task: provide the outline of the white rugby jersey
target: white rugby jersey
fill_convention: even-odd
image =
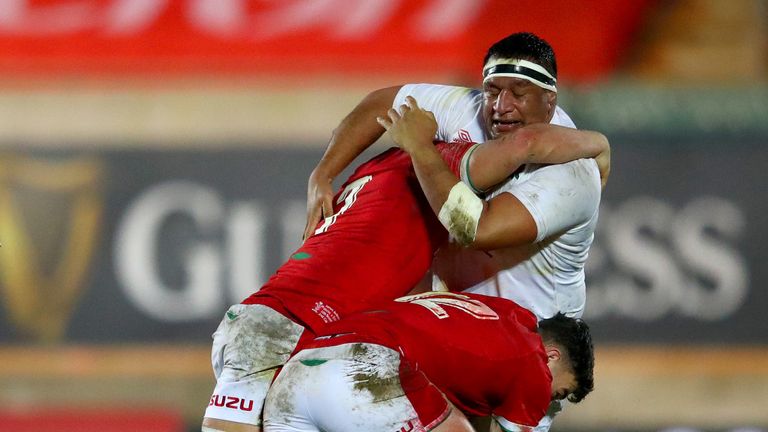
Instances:
[[[538,234],[531,257],[466,290],[471,292],[508,298],[532,311],[540,319],[548,318],[559,312],[578,318],[583,314],[585,305],[585,288],[584,267],[596,228],[601,191],[599,170],[594,159],[583,159],[559,165],[527,165],[524,170],[492,191],[486,199],[492,198],[502,193],[511,193],[528,209],[537,226]],[[392,105],[397,108],[404,103],[407,95],[413,96],[421,107],[434,113],[438,123],[436,139],[446,141],[460,141],[483,142],[487,140],[482,119],[482,90],[460,87],[426,84],[410,84],[402,87]],[[550,123],[575,128],[574,124],[565,111],[558,107]]]

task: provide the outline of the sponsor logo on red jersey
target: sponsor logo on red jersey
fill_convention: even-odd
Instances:
[[[317,301],[312,309],[312,311],[317,315],[326,323],[337,321],[340,319],[339,314],[332,307],[325,304],[321,301]]]

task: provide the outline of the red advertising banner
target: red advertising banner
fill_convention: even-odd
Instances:
[[[34,410],[8,409],[0,410],[0,422],[3,426],[3,430],[19,432],[131,432],[135,431],[152,432],[182,432],[186,429],[180,414],[170,409],[149,408],[145,409],[131,408],[80,408],[67,406],[62,408],[38,407]]]
[[[618,1],[585,0],[575,3],[565,0],[337,0],[0,0],[0,75],[132,75],[163,75],[225,73],[285,76],[446,71],[461,76],[476,77],[487,46],[511,32],[532,31],[547,39],[556,49],[563,78],[582,81],[596,79],[612,71],[634,36],[652,0]]]

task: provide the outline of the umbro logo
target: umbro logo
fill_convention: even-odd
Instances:
[[[456,139],[455,137],[454,142],[461,142],[466,143],[473,142],[473,141],[469,132],[464,129],[460,129],[457,134]]]

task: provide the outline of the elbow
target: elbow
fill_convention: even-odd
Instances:
[[[471,241],[461,244],[463,243],[458,242],[462,247],[478,251],[483,251],[487,252],[498,248],[497,242],[493,239],[485,236],[481,233],[478,233]]]
[[[385,130],[379,125],[375,118],[386,116],[389,109],[392,108],[395,98],[401,86],[393,86],[372,91],[361,100],[355,107],[340,123],[332,132],[332,143],[344,135],[362,128],[370,134],[374,140]]]
[[[604,152],[610,152],[610,144],[608,139],[604,134],[597,132],[594,133],[598,136],[596,136],[596,140],[598,143],[600,149]]]
[[[593,152],[597,155],[610,152],[610,144],[607,137],[603,134],[599,132],[595,131],[584,131],[590,134],[590,143],[594,146],[595,152]]]
[[[402,86],[393,86],[378,89],[371,92],[363,100],[363,104],[381,109],[385,112],[391,108],[398,93]]]

